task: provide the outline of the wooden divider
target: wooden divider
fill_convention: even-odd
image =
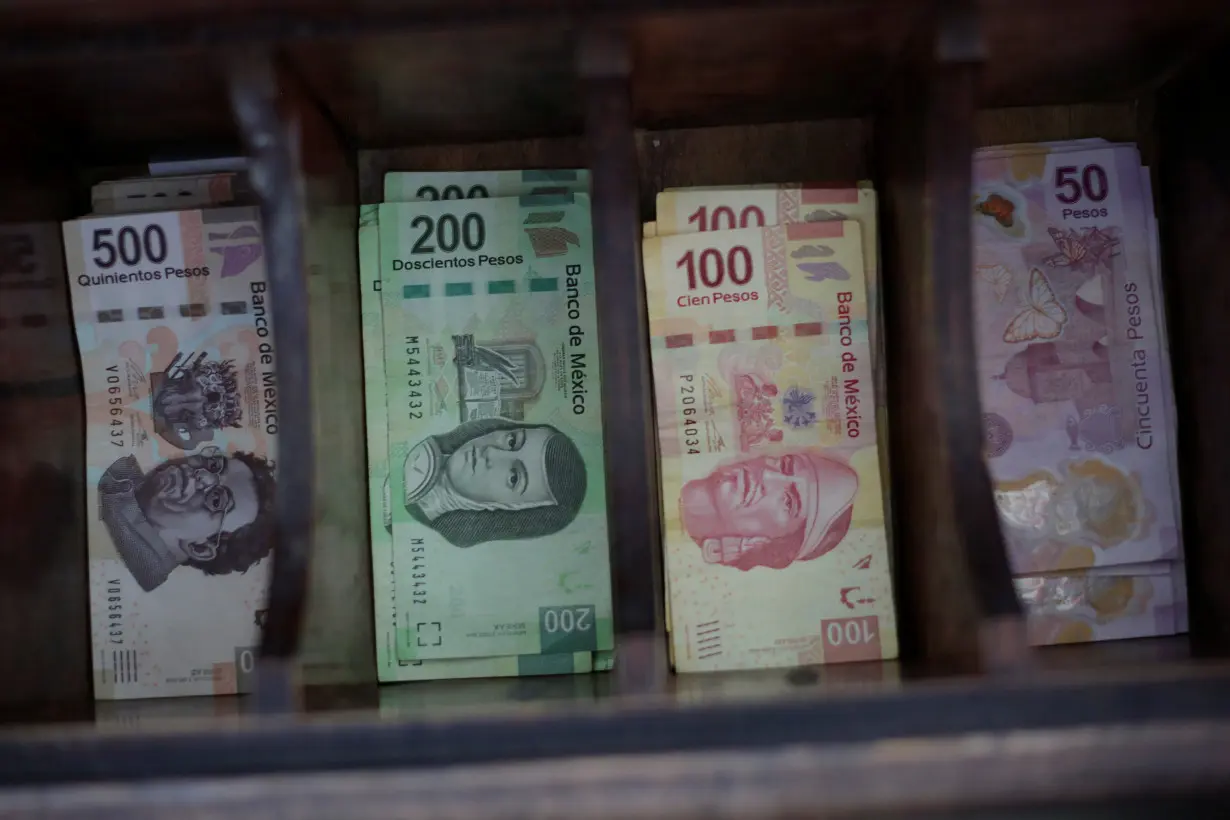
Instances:
[[[1230,233],[1230,118],[1225,105],[1224,79],[1230,66],[1230,47],[1177,74],[1159,93],[1158,118],[1160,158],[1157,169],[1162,197],[1158,213],[1162,238],[1162,268],[1167,302],[1177,419],[1184,544],[1187,558],[1192,649],[1202,654],[1230,655],[1230,504],[1226,499],[1230,478],[1230,345],[1226,342],[1230,321],[1230,261],[1225,242]]]
[[[933,672],[971,672],[990,665],[1021,663],[1025,656],[1024,632],[981,450],[981,409],[976,380],[971,287],[971,236],[968,210],[981,38],[977,17],[960,2],[938,12],[930,30],[920,31],[877,125],[878,152],[885,192],[884,246],[889,378],[889,424],[893,482],[896,582],[906,655]]]

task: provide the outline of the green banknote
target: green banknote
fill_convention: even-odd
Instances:
[[[396,651],[396,628],[399,616],[393,558],[393,544],[388,495],[388,435],[383,328],[380,300],[381,293],[378,206],[369,204],[360,209],[359,238],[360,273],[362,288],[362,334],[367,432],[369,504],[373,567],[373,585],[378,677],[382,682],[578,673],[592,671],[593,663],[589,652],[544,656],[510,656],[408,661],[400,659]]]
[[[369,510],[374,573],[374,604],[379,678],[385,682],[453,678],[498,677],[607,671],[614,665],[610,651],[595,660],[589,652],[543,656],[513,656],[415,661],[403,660],[397,657],[395,632],[398,619],[391,526],[389,517],[387,456],[388,442],[383,326],[381,319],[378,205],[361,207],[359,234],[364,368],[369,476]],[[587,186],[589,173],[583,170],[527,171],[417,173],[393,171],[386,175],[386,199],[395,200],[458,198],[464,192],[476,197],[517,195],[561,188],[581,193]]]
[[[578,169],[515,170],[451,172],[387,172],[384,179],[384,198],[386,202],[400,202],[475,199],[533,194],[576,193],[588,191],[588,170]]]
[[[589,200],[584,194],[549,194],[512,198],[383,204],[378,211],[389,438],[389,483],[397,609],[405,614],[396,627],[397,656],[403,661],[522,654],[590,652],[613,649],[596,316]]]

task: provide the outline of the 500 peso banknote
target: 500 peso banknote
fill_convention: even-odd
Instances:
[[[89,512],[89,580],[96,697],[102,699],[242,692],[251,673],[272,543],[278,424],[276,362],[267,297],[261,230],[254,209],[237,208],[82,219],[63,225],[74,322],[82,364],[87,420],[87,476]]]

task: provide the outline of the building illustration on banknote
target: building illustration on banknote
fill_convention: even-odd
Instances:
[[[459,394],[458,405],[461,422],[499,416],[511,419],[524,419],[526,404],[540,396],[546,378],[546,366],[543,354],[535,342],[476,342],[472,334],[452,336]]]

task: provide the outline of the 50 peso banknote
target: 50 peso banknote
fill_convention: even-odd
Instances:
[[[1100,144],[1043,146],[981,153],[976,157],[971,205],[975,244],[974,294],[985,453],[1014,572],[1026,574],[1140,563],[1181,557],[1173,456],[1174,433],[1151,208],[1135,146]]]
[[[83,373],[87,423],[89,581],[96,698],[102,699],[235,693],[246,689],[252,671],[273,541],[273,513],[278,427],[277,376],[260,225],[251,207],[85,218],[65,223],[63,230],[73,314]]]
[[[398,610],[407,614],[397,629],[397,653],[402,660],[610,651],[613,643],[592,242],[588,197],[583,194],[553,194],[512,198],[383,204],[379,210],[389,436],[390,500]]]
[[[671,599],[673,657],[678,671],[707,671],[895,658],[897,641],[888,562],[884,500],[874,413],[875,395],[859,224],[846,220],[648,238],[643,241],[663,487],[664,546]]]
[[[1027,613],[1029,640],[1036,645],[1043,645],[1171,635],[1186,630],[1186,594],[1182,565],[1164,561],[1150,564],[1106,567],[1037,576],[1019,576],[1013,580]]]

